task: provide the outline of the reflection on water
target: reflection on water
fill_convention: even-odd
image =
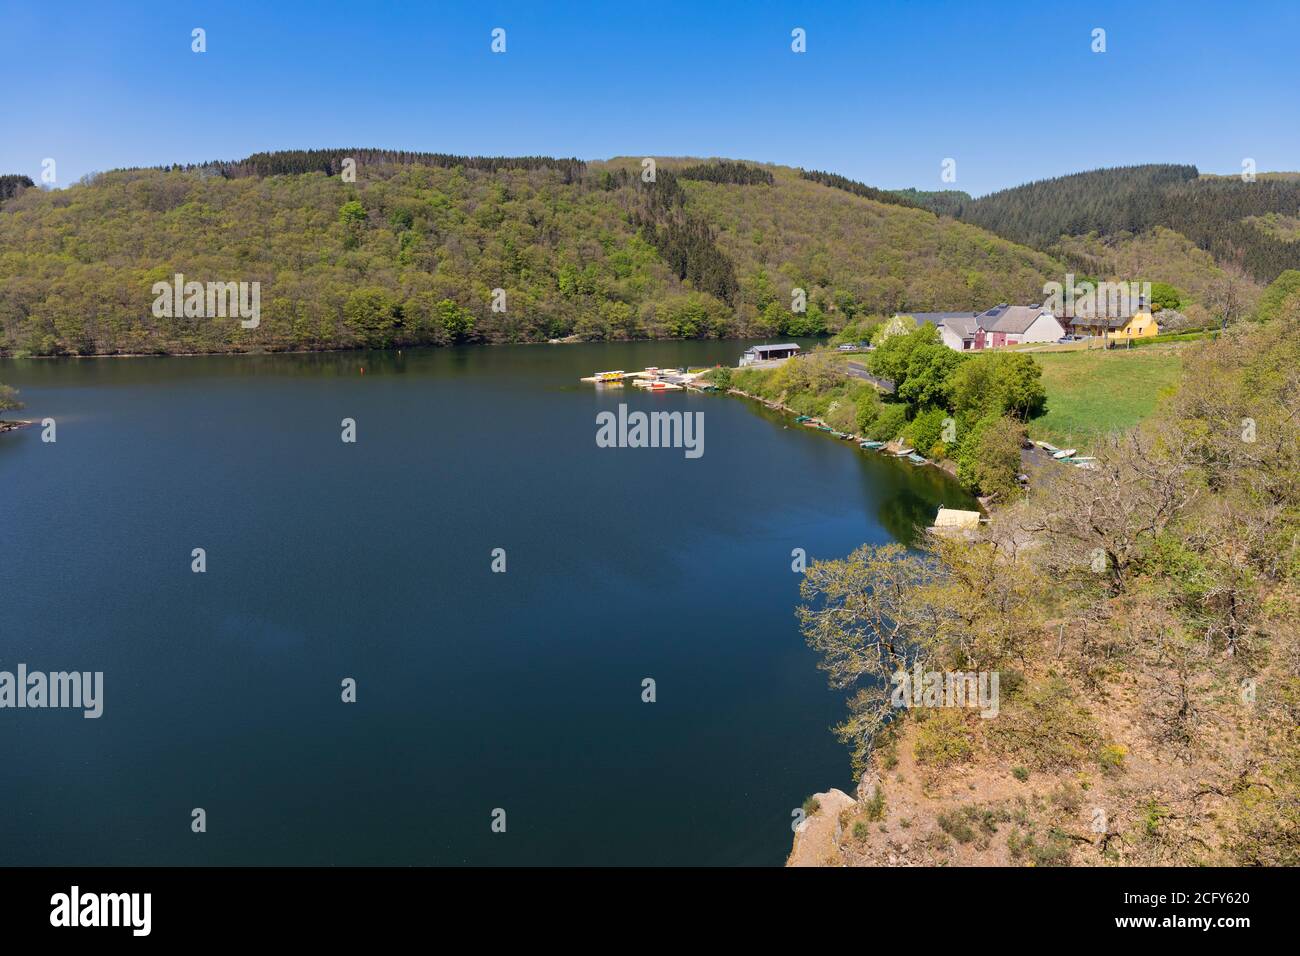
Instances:
[[[738,398],[578,386],[578,378],[601,369],[734,363],[744,342],[672,342],[299,355],[0,362],[0,379],[22,388],[27,417],[59,420],[58,444],[42,444],[38,428],[0,437],[6,601],[0,603],[0,668],[103,670],[105,714],[94,722],[52,711],[5,711],[0,739],[0,845],[11,864],[386,864],[609,863],[780,864],[790,848],[790,810],[816,789],[851,786],[848,754],[829,730],[845,713],[797,631],[791,549],[838,558],[864,542],[909,540],[940,504],[969,506],[969,498],[940,473],[865,453]],[[689,461],[677,450],[597,448],[595,414],[618,406],[704,412],[705,456]],[[190,810],[205,807],[210,831],[199,839],[189,831]],[[490,833],[490,811],[502,806],[510,816],[507,834]],[[339,441],[343,417],[358,421],[358,443]],[[190,572],[192,548],[207,549],[207,573]],[[490,553],[506,548],[508,573],[491,573]],[[343,679],[357,681],[357,703],[340,702]],[[641,702],[644,678],[657,681],[657,703]]]

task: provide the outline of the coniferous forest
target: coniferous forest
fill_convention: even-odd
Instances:
[[[1267,216],[1295,216],[1300,207],[1300,176],[1259,174],[1252,182],[1238,177],[1202,177],[1194,165],[1142,165],[1090,171],[1026,184],[978,198],[954,202],[949,193],[914,194],[919,203],[938,213],[952,215],[1013,240],[1055,253],[1061,236],[1139,234],[1161,226],[1182,234],[1221,263],[1235,266],[1260,283],[1269,283],[1284,270],[1300,267],[1300,235],[1281,235],[1260,220]]]

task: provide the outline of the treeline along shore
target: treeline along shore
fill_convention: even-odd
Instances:
[[[988,523],[962,533],[932,534],[919,549],[865,545],[846,558],[810,564],[801,585],[800,626],[833,687],[846,691],[849,709],[838,731],[851,749],[859,784],[852,794],[830,789],[808,797],[788,862],[793,865],[1278,865],[1300,865],[1300,295],[1291,295],[1267,321],[1235,325],[1216,338],[1183,346],[1183,379],[1145,422],[1097,442],[1095,468],[1048,468],[1028,487],[997,498]],[[842,384],[803,388],[794,408],[836,392],[829,415],[854,406]]]

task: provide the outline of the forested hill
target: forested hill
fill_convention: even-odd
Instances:
[[[15,178],[0,204],[0,350],[12,354],[215,351],[237,349],[294,349],[547,340],[554,337],[613,338],[816,334],[866,314],[983,308],[1000,301],[1038,301],[1044,282],[1062,277],[1063,265],[1049,256],[885,195],[876,198],[807,177],[798,170],[726,160],[659,159],[653,183],[644,181],[640,157],[598,162],[542,157],[470,157],[355,149],[268,153],[234,161],[102,173],[64,190],[43,190]],[[153,286],[179,273],[189,282],[260,282],[260,325],[246,329],[234,318],[155,317]],[[807,290],[807,311],[791,312],[793,288]],[[355,159],[355,182],[346,173],[344,159]]]
[[[951,193],[914,194],[914,201],[939,213],[953,215],[1012,240],[1056,253],[1061,237],[1094,234],[1104,237],[1144,233],[1160,227],[1180,233],[1223,265],[1235,265],[1259,283],[1269,283],[1286,269],[1300,268],[1300,233],[1290,228],[1300,207],[1300,176],[1259,174],[1251,183],[1236,177],[1201,176],[1194,165],[1145,165],[1096,170],[1026,184],[974,199]]]

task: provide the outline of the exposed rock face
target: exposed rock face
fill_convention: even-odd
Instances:
[[[856,790],[856,796],[858,800],[871,800],[877,787],[881,786],[882,782],[880,775],[875,769],[868,769],[863,773]]]
[[[800,824],[795,832],[793,849],[787,861],[787,866],[814,866],[837,865],[843,861],[839,845],[842,836],[840,818],[841,812],[847,809],[851,811],[857,805],[854,799],[838,789],[832,789],[826,792],[813,795],[819,805],[819,809]]]

